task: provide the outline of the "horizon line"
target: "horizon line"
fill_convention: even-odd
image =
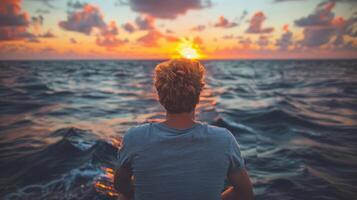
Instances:
[[[67,59],[65,58],[45,58],[41,59],[36,58],[32,59],[0,59],[0,62],[7,61],[156,61],[169,60],[173,58],[130,58],[126,59],[122,58],[71,58]],[[196,59],[194,60],[205,61],[244,61],[263,60],[274,60],[278,61],[297,60],[357,60],[357,57],[345,58],[341,58],[335,57],[337,58],[212,58]]]

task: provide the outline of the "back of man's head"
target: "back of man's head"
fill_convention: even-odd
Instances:
[[[167,112],[172,114],[185,113],[190,112],[194,110],[199,101],[200,94],[203,88],[204,84],[204,80],[203,80],[205,69],[203,65],[199,61],[195,60],[185,59],[174,59],[167,61],[161,63],[156,66],[155,71],[154,80],[154,84],[158,93],[160,103],[164,106]]]

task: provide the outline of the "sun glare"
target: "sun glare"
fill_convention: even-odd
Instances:
[[[193,44],[195,43],[189,40],[185,39],[184,40],[183,39],[177,48],[177,51],[178,55],[174,57],[181,57],[189,59],[198,59],[202,57],[201,53],[200,55],[200,50],[197,44]]]

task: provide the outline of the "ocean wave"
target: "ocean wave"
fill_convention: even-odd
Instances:
[[[49,138],[56,141],[41,150],[17,159],[13,162],[9,162],[1,166],[2,174],[12,174],[11,176],[1,177],[2,181],[0,195],[4,192],[12,194],[6,196],[10,199],[14,199],[26,197],[32,197],[41,198],[49,195],[54,192],[60,194],[61,188],[57,187],[66,187],[68,189],[73,185],[80,184],[74,181],[78,176],[82,177],[89,173],[90,177],[86,177],[93,181],[95,177],[93,173],[99,174],[100,168],[104,165],[111,166],[115,166],[117,148],[106,141],[99,139],[95,134],[90,131],[72,127],[57,130],[49,134]],[[81,183],[87,185],[89,184],[82,181]],[[75,191],[71,191],[74,196]]]

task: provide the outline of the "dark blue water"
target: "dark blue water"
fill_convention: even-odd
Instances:
[[[4,62],[0,63],[0,199],[114,199],[117,194],[112,187],[113,174],[116,152],[120,144],[120,139],[128,127],[147,121],[156,121],[162,119],[165,113],[156,100],[156,95],[152,86],[152,71],[158,61],[62,61]],[[233,132],[239,142],[254,184],[256,199],[281,199],[285,200],[294,199],[354,199],[357,195],[357,61],[349,60],[339,61],[205,61],[207,72],[207,86],[203,93],[197,114],[199,120],[227,128]]]

